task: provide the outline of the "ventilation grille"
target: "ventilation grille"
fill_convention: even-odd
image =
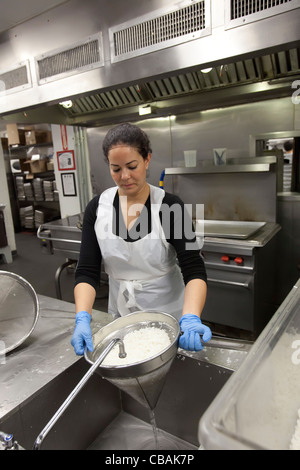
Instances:
[[[143,96],[142,97],[138,86],[131,86],[96,94],[86,97],[73,100],[73,107],[63,110],[66,114],[74,116],[99,111],[103,111],[145,103]]]
[[[292,0],[231,0],[231,18],[232,20],[250,15],[256,13],[265,11],[281,5],[290,4],[294,1]]]
[[[53,53],[47,57],[43,56],[37,59],[37,64],[39,76],[39,82],[42,83],[50,80],[54,80],[65,76],[99,67],[103,65],[100,37],[75,46],[71,48],[58,51],[54,55]]]
[[[121,29],[117,27],[111,30],[112,40],[114,49],[113,54],[115,59],[121,57],[145,53],[153,50],[193,39],[200,36],[194,34],[201,32],[207,27],[205,13],[206,0],[191,4],[187,7],[170,12],[161,16],[157,16]]]
[[[0,71],[0,92],[11,92],[19,91],[31,85],[28,74],[28,65],[24,64],[14,69],[9,71],[1,73]]]
[[[217,89],[249,84],[276,79],[287,76],[294,77],[300,76],[300,49],[291,49],[289,50],[236,62],[213,68],[209,73],[203,73],[199,70],[166,78],[149,81],[142,84],[117,89],[80,98],[73,99],[73,107],[62,110],[70,117],[81,116],[101,112],[170,99],[187,95],[196,94]]]

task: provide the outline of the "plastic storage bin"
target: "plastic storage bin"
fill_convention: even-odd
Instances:
[[[251,449],[288,450],[297,426],[298,412],[300,408],[300,280],[299,280],[252,347],[247,357],[239,369],[232,376],[203,415],[199,424],[198,435],[201,445],[208,450],[218,449],[231,450]]]

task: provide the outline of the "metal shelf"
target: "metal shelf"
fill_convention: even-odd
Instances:
[[[32,147],[36,148],[37,147],[53,147],[53,142],[44,142],[40,143],[31,144],[21,145],[23,144],[9,145],[9,147],[10,151],[21,150],[27,150]]]
[[[231,173],[268,172],[271,170],[271,166],[276,164],[277,160],[275,156],[269,156],[267,157],[260,157],[240,159],[236,160],[236,163],[232,160],[227,163],[227,164],[219,166],[211,164],[204,163],[203,165],[199,165],[195,167],[181,167],[165,168],[165,175],[177,175],[200,174],[208,174]],[[242,163],[243,159],[245,163]]]

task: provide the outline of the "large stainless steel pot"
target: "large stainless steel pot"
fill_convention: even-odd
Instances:
[[[0,271],[0,353],[4,355],[19,347],[32,333],[37,323],[39,316],[39,302],[35,291],[31,285],[23,278],[16,274],[4,271]]]

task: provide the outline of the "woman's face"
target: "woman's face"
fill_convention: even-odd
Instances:
[[[108,158],[111,176],[119,188],[120,195],[125,196],[136,196],[145,188],[146,182],[146,172],[151,158],[151,154],[148,154],[148,156],[145,160],[136,149],[125,144],[119,144],[109,149]]]

